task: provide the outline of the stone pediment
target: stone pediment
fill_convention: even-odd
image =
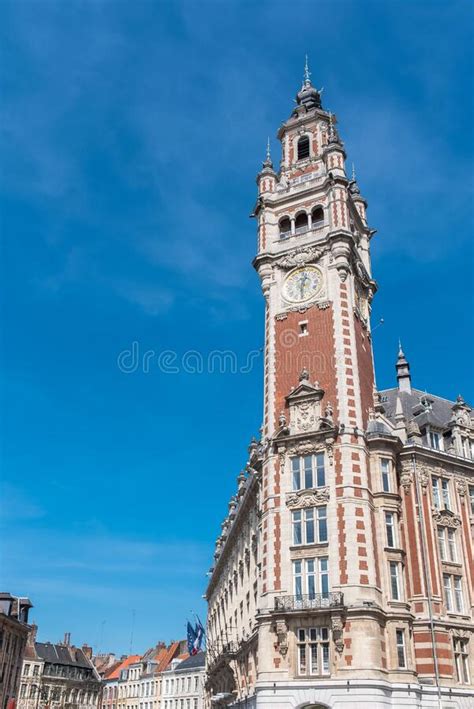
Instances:
[[[455,528],[461,526],[461,518],[457,515],[451,511],[446,509],[440,510],[436,509],[433,513],[433,519],[436,524],[443,526]]]
[[[287,395],[286,400],[289,405],[308,399],[321,400],[324,395],[324,390],[319,387],[319,383],[311,384],[307,381],[303,381]]]

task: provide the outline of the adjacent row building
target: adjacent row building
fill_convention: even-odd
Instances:
[[[396,365],[396,386],[378,390],[374,371],[370,311],[378,287],[371,270],[371,244],[375,232],[367,220],[367,205],[354,175],[347,175],[345,149],[332,114],[322,107],[321,94],[312,84],[308,68],[289,119],[280,126],[281,163],[275,170],[269,151],[257,178],[258,196],[253,215],[257,224],[257,254],[253,263],[259,275],[265,303],[264,408],[261,440],[251,442],[246,468],[240,474],[217,540],[206,596],[208,601],[206,694],[208,706],[333,709],[351,706],[471,709],[474,705],[474,426],[473,411],[461,396],[449,400],[413,386],[409,364],[400,345]]]
[[[0,709],[13,709],[18,698],[22,661],[30,629],[28,622],[28,617],[32,604],[28,598],[14,597],[9,592],[0,593]]]
[[[37,642],[36,637],[37,628],[33,624],[23,658],[18,701],[17,705],[18,709],[95,709],[99,706],[101,694],[101,680],[92,661],[92,649],[84,644],[80,649],[71,644],[70,634],[66,632],[63,643]]]

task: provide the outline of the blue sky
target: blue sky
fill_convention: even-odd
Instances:
[[[2,126],[1,125],[2,281],[2,588],[33,598],[40,639],[59,640],[64,631],[72,631],[73,641],[92,643],[97,649],[127,652],[135,616],[133,650],[141,652],[158,640],[183,636],[185,617],[194,609],[204,614],[205,574],[238,471],[245,465],[247,444],[261,424],[261,356],[250,354],[250,372],[240,372],[249,354],[263,346],[263,305],[256,273],[250,267],[255,248],[255,224],[248,217],[255,201],[255,178],[270,134],[275,158],[278,147],[275,135],[281,121],[287,119],[308,52],[316,86],[324,86],[323,106],[337,113],[349,161],[355,161],[360,187],[368,200],[370,224],[379,230],[373,242],[373,266],[380,288],[374,304],[373,327],[383,316],[385,323],[373,330],[378,386],[393,386],[396,349],[399,335],[411,364],[415,386],[451,398],[461,393],[472,402],[472,20],[471,2],[3,2],[1,5]],[[214,349],[235,351],[239,372],[191,373],[193,359],[182,356],[192,350],[206,358]],[[153,349],[148,371],[119,371],[118,356],[137,342],[140,354]],[[157,354],[170,350],[176,353],[179,372],[160,372]]]

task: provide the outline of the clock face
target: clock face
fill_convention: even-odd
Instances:
[[[315,296],[321,288],[322,282],[321,272],[315,266],[306,266],[298,268],[288,275],[284,283],[283,291],[283,295],[286,300],[295,303],[302,303],[307,301]]]

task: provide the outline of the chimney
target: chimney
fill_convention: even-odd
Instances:
[[[36,642],[38,626],[34,623],[32,623],[30,627],[30,630],[28,634],[28,644],[32,646],[34,646],[35,642]]]
[[[63,644],[67,646],[70,646],[71,634],[70,632],[66,632],[64,635],[64,639]]]
[[[92,647],[87,645],[88,644],[83,644],[81,649],[82,649],[83,654],[89,659],[92,659]]]

